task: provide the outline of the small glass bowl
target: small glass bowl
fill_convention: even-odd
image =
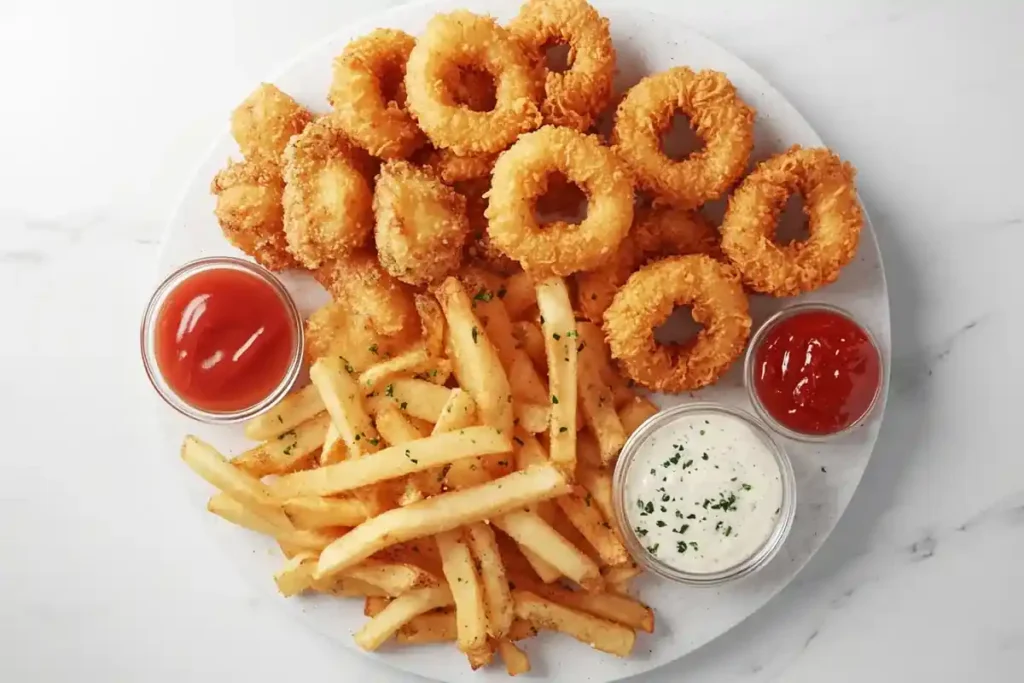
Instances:
[[[683,584],[706,586],[722,584],[754,573],[769,563],[780,550],[791,529],[795,517],[797,493],[795,474],[788,456],[763,423],[745,411],[710,402],[699,402],[679,405],[661,411],[648,419],[629,437],[620,453],[613,476],[613,501],[617,523],[630,554],[644,568],[664,578]],[[782,491],[780,510],[771,534],[757,550],[737,564],[715,572],[697,573],[683,571],[665,563],[647,551],[633,531],[626,509],[626,484],[629,472],[642,445],[655,432],[673,420],[692,414],[715,414],[732,416],[746,423],[772,453],[779,468]]]
[[[806,442],[826,442],[846,435],[862,424],[872,413],[885,389],[886,370],[883,355],[875,337],[869,329],[846,310],[829,304],[821,303],[803,303],[790,306],[779,311],[767,319],[750,339],[745,356],[743,373],[744,383],[750,402],[758,416],[773,430],[790,439]],[[836,432],[825,434],[810,434],[797,431],[779,422],[765,407],[757,393],[754,380],[756,369],[756,354],[766,335],[779,323],[795,315],[811,311],[823,311],[835,314],[848,320],[864,332],[878,356],[879,366],[879,381],[875,394],[862,415],[845,428]]]
[[[268,410],[288,394],[298,378],[303,367],[304,332],[303,319],[292,297],[278,278],[265,268],[243,259],[231,257],[207,257],[188,262],[172,273],[158,286],[146,308],[141,325],[140,340],[143,364],[151,384],[165,402],[180,413],[198,421],[214,424],[230,424],[250,419]],[[253,405],[234,411],[209,411],[194,406],[182,399],[167,383],[159,367],[155,353],[155,335],[157,318],[169,294],[187,279],[201,272],[221,269],[233,269],[255,276],[270,285],[284,304],[289,314],[295,346],[288,368],[278,386],[265,397]]]

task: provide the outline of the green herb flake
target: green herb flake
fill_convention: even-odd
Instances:
[[[646,549],[649,553],[654,554],[656,553],[660,545],[660,544],[657,543],[652,546],[647,547]]]
[[[656,526],[660,527],[664,527],[666,526],[666,522],[662,521],[663,520],[659,520],[656,522]]]
[[[479,332],[477,327],[473,326],[471,331],[473,343],[477,343],[478,339],[478,336]]]
[[[557,396],[558,395],[552,395],[552,403],[556,405],[559,404],[559,400]]]
[[[492,293],[485,289],[481,289],[474,297],[474,300],[479,301],[487,302],[491,301],[493,297]]]
[[[378,346],[377,344],[373,344],[368,347],[369,352],[374,354],[378,354]]]

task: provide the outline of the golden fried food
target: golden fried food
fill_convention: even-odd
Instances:
[[[499,152],[513,142],[520,133],[534,129],[542,122],[536,102],[539,94],[533,71],[523,51],[504,29],[491,18],[461,10],[447,14],[439,14],[432,18],[413,49],[407,64],[406,83],[408,106],[433,144],[441,148],[450,148],[455,154],[464,155]],[[446,81],[455,68],[474,66],[493,75],[497,85],[495,106],[490,111],[474,111],[467,106],[458,104]]]
[[[425,142],[425,137],[405,107],[405,95],[404,80],[406,63],[416,39],[402,31],[391,29],[377,29],[367,35],[351,41],[334,61],[333,78],[328,98],[336,113],[339,126],[352,140],[375,156],[385,159],[404,159]]]
[[[493,110],[497,102],[497,91],[494,79],[489,72],[471,64],[466,66],[460,66],[446,74],[444,79],[445,85],[449,90],[455,103],[467,107],[473,111],[484,112]]]
[[[633,220],[633,190],[632,177],[616,154],[597,139],[569,128],[546,126],[538,131],[521,136],[514,145],[501,156],[495,166],[487,211],[488,232],[494,245],[529,271],[563,276],[601,266],[611,257],[628,232]],[[557,172],[561,173],[585,192],[588,199],[587,217],[577,224],[559,221],[541,225],[534,213],[537,200],[547,192],[550,177]]]
[[[466,211],[466,199],[432,174],[405,161],[389,161],[383,165],[374,191],[373,208],[376,221],[375,240],[381,265],[393,276],[406,283],[419,286],[436,283],[459,268],[469,227]]]
[[[227,166],[214,177],[210,190],[217,198],[215,213],[225,236],[231,244],[245,252],[266,268],[276,271],[296,267],[297,263],[287,249],[283,225],[282,195],[284,187],[280,172],[275,163],[258,155],[241,162],[229,161]]]
[[[353,310],[359,311],[368,317],[374,330],[385,336],[395,336],[404,333],[419,333],[419,323],[413,293],[409,287],[394,278],[384,270],[371,250],[359,250],[319,268],[313,275],[331,294],[335,300],[344,302]]]
[[[430,170],[445,183],[453,186],[461,182],[489,178],[498,154],[481,154],[466,156],[458,156],[449,149],[438,149],[428,145],[413,156],[412,161]]]
[[[639,185],[668,202],[683,208],[696,208],[708,201],[722,196],[743,174],[753,146],[754,110],[740,99],[735,88],[723,73],[707,70],[695,72],[686,67],[678,67],[647,77],[630,89],[616,111],[613,140],[619,153],[636,173]],[[675,112],[686,114],[692,127],[705,144],[704,148],[679,161],[668,158],[662,148],[662,135],[669,130]]]
[[[312,114],[288,95],[272,84],[263,83],[233,111],[231,119],[231,132],[239,147],[245,157],[262,156],[278,164],[289,139],[303,130],[312,120]]]
[[[344,135],[334,119],[328,116],[317,120],[289,142],[284,155],[284,227],[290,251],[302,264],[311,269],[338,258],[362,246],[368,241],[373,225],[371,189],[359,166],[354,161],[359,154]]]
[[[791,296],[814,290],[835,281],[840,271],[855,255],[864,221],[854,183],[855,169],[826,148],[806,149],[795,146],[786,152],[760,163],[732,194],[722,227],[722,249],[740,272],[746,285],[757,292],[778,296]],[[788,199],[796,191],[805,198],[804,211],[808,219],[809,239],[785,244],[775,243],[774,236],[779,218]]]
[[[668,206],[638,209],[633,227],[628,237],[621,244],[615,256],[608,264],[592,271],[578,273],[576,277],[579,309],[588,319],[598,324],[603,323],[603,316],[618,289],[627,281],[630,275],[652,259],[660,257],[702,253],[717,257],[719,253],[719,237],[717,231],[697,213]]]
[[[582,132],[588,132],[597,117],[611,99],[616,57],[609,30],[609,22],[584,0],[527,0],[508,27],[511,34],[523,47],[544,81],[544,98],[540,105],[545,124],[571,127]],[[568,45],[569,62],[565,71],[550,70],[546,65],[546,49],[554,44]]]
[[[461,181],[454,184],[455,189],[466,198],[466,210],[470,230],[465,249],[465,258],[466,262],[482,266],[493,272],[505,275],[510,275],[521,270],[520,265],[494,246],[488,234],[485,212],[488,202],[485,195],[490,188],[490,175],[481,179]]]
[[[354,308],[346,301],[332,301],[318,309],[308,317],[305,327],[305,357],[310,365],[320,358],[343,358],[355,372],[362,372],[385,358],[397,355],[408,343],[407,334],[394,337],[379,334],[366,314]]]
[[[730,266],[704,255],[688,255],[667,258],[650,264],[633,274],[615,296],[605,315],[604,329],[613,356],[632,379],[653,391],[676,393],[698,389],[716,381],[742,353],[749,335],[751,323],[748,300],[737,272]],[[683,344],[663,345],[655,341],[654,329],[665,322],[676,307],[691,305],[693,319],[704,328],[694,339]]]

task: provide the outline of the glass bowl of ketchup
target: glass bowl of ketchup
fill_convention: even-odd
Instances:
[[[788,307],[769,318],[752,337],[745,359],[744,380],[751,403],[760,417],[778,432],[790,438],[805,441],[824,441],[846,434],[862,423],[870,414],[882,392],[884,377],[881,352],[872,334],[849,313],[837,307],[820,303],[807,303]]]
[[[272,273],[253,263],[232,257],[210,257],[189,262],[167,277],[156,290],[145,311],[141,331],[142,360],[152,385],[168,404],[186,416],[209,423],[230,423],[249,419],[270,408],[288,393],[301,372],[303,355],[303,321],[297,307],[282,283]]]

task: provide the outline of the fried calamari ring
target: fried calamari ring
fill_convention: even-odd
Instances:
[[[786,152],[760,163],[732,194],[722,226],[722,249],[740,272],[746,284],[755,291],[776,296],[791,296],[816,289],[835,281],[841,269],[854,258],[864,220],[854,184],[855,170],[827,148],[805,149],[795,146]],[[773,240],[780,215],[788,199],[796,191],[804,197],[804,211],[808,219],[809,239],[781,245]]]
[[[349,142],[331,117],[327,115],[312,123],[300,134],[292,138],[284,152],[284,226],[289,249],[299,262],[312,269],[352,251],[366,243],[372,230],[373,222],[371,189],[357,161],[359,151]]]
[[[525,134],[499,158],[495,166],[486,214],[490,238],[496,247],[521,264],[526,270],[563,276],[600,266],[613,254],[628,232],[633,219],[633,192],[632,177],[614,152],[600,144],[598,139],[568,128],[546,126],[536,132]],[[547,192],[550,176],[560,171],[570,182],[579,186],[588,197],[587,216],[578,224],[557,221],[542,226],[534,214],[536,200]]]
[[[738,275],[733,268],[706,255],[688,255],[672,257],[651,263],[632,275],[615,296],[604,317],[604,329],[613,356],[632,379],[653,391],[676,393],[697,389],[715,382],[742,353],[750,332],[749,303]],[[683,344],[666,346],[655,341],[654,330],[668,319],[675,306],[691,305],[693,319],[704,328],[694,339]]]
[[[376,220],[375,240],[381,265],[393,276],[408,284],[423,286],[439,281],[460,267],[469,227],[466,211],[466,199],[429,172],[404,161],[391,161],[384,164],[378,177],[374,194],[373,207]]]
[[[585,132],[589,130],[598,115],[611,99],[616,60],[607,18],[602,17],[586,0],[528,0],[508,26],[510,33],[523,47],[544,81],[544,97],[541,107],[544,123],[569,127]],[[568,70],[561,72],[549,70],[546,66],[546,49],[553,44],[565,44],[569,47]]]
[[[425,137],[410,114],[405,110],[406,98],[403,83],[406,63],[416,39],[402,31],[390,29],[377,29],[367,35],[351,41],[334,61],[332,84],[327,98],[335,110],[338,124],[351,140],[375,156],[385,159],[406,158],[425,142]]]
[[[389,337],[403,333],[418,334],[419,326],[412,290],[388,274],[381,266],[373,250],[361,249],[323,266],[314,272],[314,276],[330,293],[335,300],[343,302],[352,309],[368,317],[372,326],[378,333]]]
[[[609,263],[593,271],[577,273],[579,310],[591,321],[600,324],[617,291],[633,273],[653,258],[694,254],[706,254],[714,257],[720,254],[718,232],[697,213],[668,206],[637,209],[634,226],[614,257]]]
[[[540,126],[541,117],[536,104],[539,94],[533,71],[522,50],[506,31],[492,19],[462,10],[432,17],[413,49],[408,62],[405,81],[409,108],[417,118],[421,128],[437,148],[449,148],[456,154],[465,156],[482,153],[496,153],[507,147],[522,133]],[[493,75],[496,85],[496,103],[491,111],[475,111],[457,102],[446,81],[457,68],[475,66]]]
[[[272,84],[263,83],[255,90],[231,113],[231,132],[245,158],[260,156],[278,164],[290,138],[301,132],[313,119],[312,114],[288,95]]]
[[[635,171],[640,185],[681,208],[696,208],[707,201],[722,196],[743,174],[753,146],[754,111],[739,98],[734,87],[723,73],[707,70],[696,73],[686,67],[679,67],[645,78],[628,91],[616,112],[613,140],[621,156]],[[678,111],[687,116],[695,132],[705,142],[705,148],[679,161],[672,160],[662,151],[661,137],[670,128],[673,115]]]
[[[288,251],[283,226],[282,194],[284,186],[277,163],[256,155],[241,162],[231,162],[214,177],[209,191],[217,197],[215,214],[226,238],[230,243],[252,257],[263,266],[274,271],[297,267],[297,263]]]

